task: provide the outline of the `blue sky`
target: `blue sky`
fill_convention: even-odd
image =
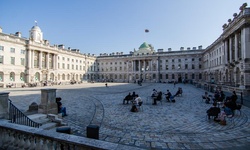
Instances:
[[[197,47],[201,45],[205,48],[214,42],[223,32],[222,26],[229,19],[233,19],[233,13],[239,13],[239,7],[247,0],[44,0],[40,1],[36,0],[0,0],[0,26],[6,34],[14,33],[18,31],[22,33],[22,36],[27,37],[31,28],[36,20],[43,33],[44,39],[49,40],[51,45],[58,44],[63,44],[68,47],[80,49],[81,53],[89,53],[94,54],[118,52],[123,52],[126,54],[135,49],[137,50],[142,43],[146,42],[153,45],[155,49],[164,49],[165,52],[169,47],[173,50],[178,50],[182,47]],[[149,29],[148,33],[143,32],[145,29]]]

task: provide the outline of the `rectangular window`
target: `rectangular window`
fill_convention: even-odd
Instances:
[[[178,62],[181,62],[181,59],[178,59]]]
[[[2,46],[0,46],[0,51],[4,51],[4,47]]]
[[[192,65],[192,69],[195,69],[195,65],[193,63]]]
[[[168,63],[168,60],[166,60],[166,63]]]
[[[67,65],[67,69],[70,69],[70,65],[68,63]]]
[[[188,64],[185,64],[185,69],[188,69]]]
[[[172,59],[172,62],[174,62],[174,59]]]
[[[174,70],[175,69],[175,65],[172,65],[172,70]]]
[[[25,54],[26,52],[26,50],[21,50],[21,54]]]
[[[21,65],[24,66],[25,64],[25,58],[21,58]]]
[[[15,57],[11,57],[11,64],[14,65],[15,65]]]
[[[166,79],[169,79],[169,77],[167,73],[166,75]]]
[[[10,52],[13,53],[15,53],[15,48],[10,48]]]
[[[72,70],[74,70],[74,65],[72,65]]]
[[[165,69],[168,70],[168,65],[166,65]]]
[[[4,56],[1,56],[0,54],[0,64],[3,64]]]
[[[63,62],[62,67],[64,70],[65,68],[65,64]]]

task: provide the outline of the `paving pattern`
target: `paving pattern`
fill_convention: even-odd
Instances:
[[[175,88],[173,84],[153,83],[144,83],[141,87],[136,84],[114,83],[109,83],[109,87],[105,87],[104,83],[84,83],[76,85],[65,85],[41,88],[57,88],[57,96],[61,96],[63,105],[67,107],[68,116],[64,117],[64,121],[73,129],[73,134],[81,136],[86,136],[86,127],[90,124],[94,124],[100,126],[99,135],[100,140],[138,147],[145,149],[236,149],[247,149],[250,144],[250,121],[248,117],[250,114],[250,108],[243,106],[241,115],[238,111],[232,121],[227,119],[227,125],[223,126],[213,121],[206,118],[206,111],[212,104],[205,104],[200,95],[204,94],[204,90],[195,87],[189,84],[177,84]],[[5,90],[10,92],[10,98],[17,107],[24,111],[28,109],[28,105],[33,102],[40,103],[41,86],[36,88],[12,89]],[[148,99],[153,89],[164,92],[169,89],[172,94],[176,92],[178,87],[182,87],[183,91],[183,95],[176,98],[176,103],[169,103],[164,98],[162,104],[152,105],[152,100]],[[140,111],[135,113],[130,112],[131,104],[122,104],[123,98],[129,93],[135,91],[143,100],[143,105]]]

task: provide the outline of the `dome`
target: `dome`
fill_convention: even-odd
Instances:
[[[33,30],[35,30],[41,32],[41,30],[38,26],[34,26],[30,29]]]
[[[145,42],[138,48],[141,49],[147,49],[151,47]]]

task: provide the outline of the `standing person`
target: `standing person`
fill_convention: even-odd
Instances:
[[[235,91],[233,91],[233,95],[231,96],[231,100],[235,102],[236,102],[238,97],[237,96],[237,95]]]
[[[174,87],[175,89],[176,82],[175,80],[174,83]]]
[[[167,101],[170,102],[170,98],[172,95],[170,91],[168,89],[166,95],[165,93]]]
[[[105,86],[108,87],[108,85],[109,84],[105,83]]]

